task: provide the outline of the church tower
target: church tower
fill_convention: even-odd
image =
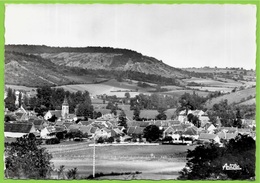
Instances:
[[[65,95],[64,101],[62,105],[62,109],[61,113],[62,119],[66,119],[69,113],[69,105],[66,97]]]

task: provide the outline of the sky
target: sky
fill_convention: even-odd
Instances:
[[[64,47],[64,46],[75,47],[100,46],[131,49],[141,53],[144,55],[156,58],[171,66],[180,68],[193,67],[202,67],[206,66],[215,67],[242,67],[246,69],[255,69],[256,49],[256,6],[252,5],[199,5],[194,4],[190,5],[186,4],[164,5],[160,4],[144,5],[127,4],[119,5],[90,4],[86,5],[36,4],[32,5],[28,4],[6,4],[5,21],[5,44],[25,44],[55,46]]]

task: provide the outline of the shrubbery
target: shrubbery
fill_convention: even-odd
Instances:
[[[48,144],[59,144],[60,142],[61,141],[57,138],[50,138],[52,139],[47,139],[45,143]]]

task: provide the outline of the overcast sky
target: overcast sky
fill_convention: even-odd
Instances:
[[[37,45],[82,47],[91,46],[104,46],[120,48],[125,48],[137,51],[145,55],[154,57],[174,67],[201,67],[205,66],[230,67],[241,67],[249,69],[255,69],[256,42],[256,7],[253,5],[132,5],[128,4],[120,5],[104,5],[100,4],[90,5],[23,5],[16,4],[12,5],[6,5],[5,22],[5,40],[6,44],[32,44]]]

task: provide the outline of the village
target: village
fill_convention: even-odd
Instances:
[[[147,145],[152,142],[157,143],[162,145],[167,144],[193,145],[200,144],[211,143],[211,142],[223,145],[223,142],[233,139],[239,134],[248,135],[255,139],[255,120],[247,119],[241,119],[242,123],[242,128],[234,127],[228,127],[222,126],[218,117],[217,118],[218,122],[214,125],[210,120],[206,111],[198,110],[181,110],[174,119],[159,120],[153,119],[138,121],[131,119],[131,117],[125,116],[126,124],[122,125],[119,124],[119,114],[110,113],[109,110],[96,110],[102,115],[95,119],[86,119],[73,113],[69,113],[69,105],[66,97],[65,97],[60,110],[49,110],[42,116],[37,115],[36,111],[27,110],[22,105],[16,110],[12,112],[7,109],[5,111],[5,116],[9,116],[8,117],[4,124],[5,126],[4,130],[5,142],[11,142],[22,136],[32,134],[37,139],[42,139],[47,144],[54,144],[66,141],[87,141],[91,141],[95,138],[95,143],[112,145],[115,144],[128,144],[133,143],[141,145]],[[158,138],[145,139],[145,134],[149,126],[156,126],[159,130]],[[188,121],[188,116],[191,114],[199,119],[200,125],[199,127]],[[16,92],[17,97],[15,102],[18,107],[18,99],[19,91]]]

